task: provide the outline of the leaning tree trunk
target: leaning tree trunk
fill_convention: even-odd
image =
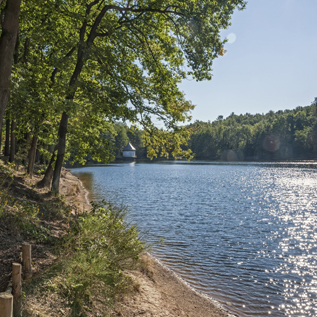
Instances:
[[[41,188],[46,187],[50,187],[51,182],[53,177],[54,170],[53,169],[53,164],[55,161],[56,156],[55,153],[57,149],[57,147],[55,147],[50,161],[45,173],[44,177],[41,181],[37,183],[37,187]]]
[[[57,143],[58,152],[54,170],[52,185],[52,190],[54,194],[59,194],[59,186],[61,171],[65,153],[66,146],[66,142],[67,126],[69,115],[66,114],[66,112],[63,112],[62,117],[60,123],[58,135],[59,136],[58,145]],[[69,83],[69,88],[71,88],[71,92],[66,98],[66,100],[71,101],[74,99],[76,91],[76,84],[78,77],[80,74],[84,64],[84,50],[82,45],[80,44],[78,48],[78,53],[76,66],[73,73]],[[92,35],[91,33],[86,43],[86,44],[91,45],[93,40],[89,43],[89,39]],[[86,26],[85,23],[81,29],[81,33],[85,31]]]
[[[31,147],[30,149],[29,156],[29,160],[27,172],[29,174],[30,178],[32,178],[33,174],[35,159],[37,147],[38,140],[38,136],[36,135],[34,135],[32,139]]]
[[[3,119],[6,108],[9,100],[10,90],[10,80],[12,67],[13,57],[16,41],[19,24],[19,19],[21,0],[7,0],[6,5],[3,11],[1,16],[1,20],[2,32],[0,38],[0,130],[2,129]]]
[[[11,162],[11,164],[14,160],[16,149],[16,140],[15,133],[16,125],[16,121],[14,120],[11,125],[11,144],[10,155],[9,162]]]
[[[6,121],[6,132],[5,147],[4,154],[5,156],[9,156],[10,154],[10,124],[11,126],[10,121],[8,118]]]
[[[53,193],[58,194],[59,192],[59,184],[61,171],[65,153],[66,143],[67,125],[69,116],[64,112],[63,112],[59,128],[59,137],[58,146],[57,144],[58,151],[56,160],[55,165],[53,178],[52,185],[52,189]]]

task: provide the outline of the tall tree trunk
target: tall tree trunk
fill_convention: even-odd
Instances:
[[[0,130],[2,129],[3,119],[6,108],[9,100],[10,90],[10,80],[12,67],[13,57],[16,41],[19,24],[19,19],[21,0],[7,0],[1,19],[2,31],[0,38]]]
[[[36,150],[35,157],[35,161],[38,165],[40,158],[40,154],[38,150]]]
[[[6,119],[6,132],[5,147],[4,154],[5,156],[9,156],[10,154],[10,124],[11,126],[10,121],[9,119]]]
[[[0,152],[1,154],[2,140],[2,127],[1,125],[0,136]]]
[[[30,155],[30,151],[29,147],[29,145],[31,149],[30,142],[31,144],[30,140],[31,134],[32,133],[28,132],[24,134],[24,142],[23,147],[26,149],[25,157],[23,152],[22,165],[25,166],[26,166],[28,161],[28,159]],[[27,149],[28,149],[29,149],[28,152]]]
[[[31,147],[30,149],[29,156],[29,160],[27,172],[29,175],[31,179],[33,175],[33,173],[35,160],[36,150],[37,150],[38,136],[36,135],[34,135],[32,139]]]
[[[11,162],[11,164],[14,160],[16,149],[16,141],[15,132],[16,126],[16,122],[17,121],[13,120],[11,126],[11,142],[10,155],[9,162]]]
[[[26,137],[24,137],[26,146],[29,144],[30,140],[31,133],[29,132],[27,132],[27,134],[26,132],[24,136]]]
[[[37,183],[37,187],[41,188],[45,187],[49,187],[51,183],[53,176],[54,171],[53,168],[53,164],[55,161],[56,156],[55,153],[57,149],[57,146],[56,146],[52,154],[52,156],[48,166],[45,173],[44,177],[41,181]]]
[[[59,138],[57,146],[58,148],[58,152],[54,170],[52,185],[52,190],[54,194],[59,194],[59,184],[61,171],[65,153],[66,143],[67,125],[69,116],[64,112],[63,112],[59,128]],[[77,79],[80,74],[84,64],[84,50],[82,45],[80,44],[78,48],[78,53],[76,66],[73,73],[69,83],[69,87],[71,92],[66,96],[66,100],[71,101],[74,99],[77,87],[76,88]],[[82,40],[84,39],[84,36],[86,27],[86,23],[84,23],[80,31]],[[86,45],[92,45],[87,41]]]
[[[60,122],[59,131],[58,136],[59,134],[59,139],[57,147],[58,151],[56,160],[55,165],[53,178],[52,185],[52,191],[56,194],[60,193],[59,192],[59,184],[61,171],[65,153],[66,143],[67,125],[69,116],[64,112],[63,111],[62,117]]]
[[[44,155],[41,154],[40,156],[40,160],[39,160],[41,165],[45,165],[46,163],[46,161]]]

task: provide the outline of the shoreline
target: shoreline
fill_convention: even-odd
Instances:
[[[160,260],[149,253],[148,254],[149,256],[161,266],[165,269],[169,271],[170,271],[171,274],[188,288],[199,296],[209,301],[218,308],[226,313],[228,317],[237,317],[239,316],[227,310],[221,303],[211,296],[208,295],[196,289],[192,286],[184,279],[170,268],[161,262]]]
[[[117,316],[124,316],[129,317],[142,315],[143,316],[168,316],[217,317],[234,317],[239,316],[227,310],[222,304],[212,297],[197,290],[170,268],[165,265],[151,254],[147,252],[142,257],[141,262],[147,262],[145,272],[133,271],[127,273],[139,286],[136,293],[124,299],[116,304],[114,310]],[[89,192],[83,185],[82,181],[68,169],[66,169],[66,175],[71,174],[64,178],[71,180],[77,180],[81,188],[81,193],[84,197],[85,203],[91,207],[90,203],[88,200]]]
[[[66,178],[65,176],[67,175],[66,173],[72,174],[71,175],[71,177],[75,177],[79,183],[80,187],[84,193],[84,199],[87,205],[91,206],[90,202],[88,198],[90,193],[89,192],[84,186],[82,182],[79,177],[78,177],[72,173],[70,169],[65,168],[65,175],[64,173],[63,177]]]

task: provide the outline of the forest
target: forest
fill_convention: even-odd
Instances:
[[[248,113],[244,115],[237,115],[233,113],[225,119],[220,115],[214,122],[204,122],[198,121],[188,126],[190,133],[190,139],[188,145],[195,154],[196,159],[222,160],[227,161],[246,160],[255,161],[259,160],[263,161],[280,160],[303,160],[316,159],[317,155],[317,114],[316,109],[317,105],[314,102],[311,106],[299,107],[293,110],[282,110],[275,112],[271,111],[265,114],[257,114],[253,115]]]
[[[293,160],[309,160],[317,158],[317,105],[314,101],[312,105],[304,107],[299,106],[293,110],[282,110],[275,112],[271,111],[266,114],[257,114],[253,115],[248,113],[239,115],[233,113],[225,119],[220,115],[215,121],[209,122],[198,121],[185,126],[189,134],[189,139],[186,148],[191,150],[194,158],[202,160],[233,161],[270,161]],[[146,148],[143,142],[143,130],[132,130],[125,124],[116,124],[115,127],[117,134],[115,138],[116,154],[119,156],[123,148],[129,141],[135,146],[138,158],[146,158]]]

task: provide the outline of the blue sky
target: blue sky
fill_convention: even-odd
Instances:
[[[181,90],[185,92],[187,99],[197,106],[192,113],[193,120],[213,121],[220,115],[228,116],[232,112],[239,114],[248,112],[253,114],[279,110],[292,109],[298,106],[310,105],[317,95],[317,0],[249,0],[245,10],[235,12],[232,18],[232,25],[221,33],[224,39],[230,34],[234,34],[236,38],[233,43],[226,43],[225,48],[228,52],[214,61],[213,70],[213,79],[209,81],[199,82],[187,80],[180,85]],[[233,35],[229,36],[234,39]]]

